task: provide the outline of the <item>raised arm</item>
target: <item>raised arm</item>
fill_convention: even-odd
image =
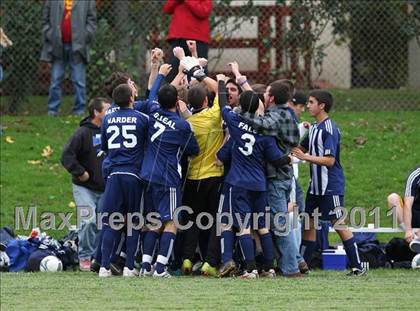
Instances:
[[[225,83],[225,77],[223,74],[219,74],[216,76],[218,83],[218,97],[220,108],[221,113],[223,109],[223,108],[228,105],[228,94]]]
[[[230,68],[235,77],[236,82],[242,89],[246,91],[249,90],[249,91],[253,91],[253,90],[247,79],[247,77],[241,74],[239,69],[239,65],[237,61],[235,61],[228,64]],[[260,99],[259,101],[259,106],[257,111],[257,115],[263,115],[264,113],[264,104]]]
[[[151,51],[151,69],[148,82],[148,88],[149,92],[150,92],[157,77],[159,69],[159,65],[160,65],[163,58],[163,52],[160,48],[156,48]]]

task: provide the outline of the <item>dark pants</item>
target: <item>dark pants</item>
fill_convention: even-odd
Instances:
[[[190,39],[173,39],[169,41],[171,47],[170,56],[171,54],[170,62],[171,66],[172,64],[172,69],[166,77],[166,81],[169,83],[174,79],[178,72],[179,60],[174,56],[172,51],[174,47],[179,46],[183,48],[186,56],[191,56],[191,54],[185,41]],[[197,49],[197,53],[199,58],[204,58],[208,59],[208,43],[196,40]],[[207,74],[207,66],[205,69]]]
[[[192,208],[194,214],[188,214],[187,219],[185,220],[193,222],[193,226],[185,232],[184,239],[184,246],[183,257],[192,261],[194,259],[195,251],[201,235],[206,233],[198,228],[196,224],[197,215],[203,212],[206,212],[211,214],[213,218],[213,226],[208,231],[208,236],[207,250],[202,249],[202,253],[206,252],[205,261],[207,262],[212,266],[218,266],[220,259],[220,251],[219,238],[216,234],[216,217],[222,180],[222,177],[210,177],[210,178],[199,180],[191,180],[187,179],[184,192],[183,204]],[[203,225],[207,224],[207,217],[204,217],[201,222]]]

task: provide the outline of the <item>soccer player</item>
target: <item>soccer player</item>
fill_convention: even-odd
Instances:
[[[142,186],[140,175],[141,166],[143,161],[145,141],[147,137],[148,123],[148,116],[133,110],[134,94],[132,87],[125,83],[115,88],[113,95],[114,102],[120,109],[106,116],[101,129],[101,134],[103,139],[102,150],[106,152],[110,163],[109,174],[104,193],[104,203],[102,211],[104,215],[103,220],[104,225],[103,232],[101,267],[99,273],[100,278],[111,276],[110,265],[111,253],[116,242],[116,237],[120,235],[110,221],[112,213],[119,213],[125,216],[131,215],[135,224],[139,224],[139,215],[135,216],[134,213],[140,213]],[[138,243],[139,230],[131,230],[131,234],[127,234],[126,240],[127,246],[126,261],[122,276],[131,277],[139,274],[134,268],[134,258]]]
[[[138,111],[143,112],[146,110],[148,101],[156,100],[158,90],[164,75],[158,75],[159,65],[163,57],[162,49],[156,48],[151,51],[151,71],[149,76],[148,89],[146,92],[147,100],[138,100],[133,103],[133,108]],[[133,90],[135,98],[138,96],[138,90],[136,85],[128,73],[117,71],[112,73],[110,77],[104,82],[104,89],[108,96],[112,98],[112,94],[116,87],[122,84],[128,84]],[[121,237],[115,239],[120,240],[120,243],[115,243],[115,250],[113,250],[113,256],[110,264],[111,270],[114,274],[118,275],[122,274],[122,265],[116,264],[117,255],[124,246],[125,242],[125,236],[124,229],[120,230]],[[100,268],[101,258],[101,247],[98,247],[95,253],[91,268],[91,271],[98,272]],[[106,155],[102,164],[102,175],[106,181],[109,174],[109,169],[110,163],[109,159]],[[120,109],[120,108],[117,104],[113,103],[107,111],[107,115]],[[98,238],[98,245],[102,244],[103,233],[101,229]]]
[[[190,124],[181,118],[177,112],[177,104],[178,100],[176,88],[171,85],[165,85],[158,91],[158,103],[149,104],[149,121],[148,146],[141,172],[141,178],[148,182],[145,194],[145,211],[150,212],[157,212],[160,220],[163,224],[163,230],[159,242],[159,249],[154,272],[151,266],[155,244],[159,234],[157,227],[144,233],[143,255],[141,275],[167,278],[171,277],[166,267],[171,254],[176,234],[176,227],[173,220],[175,209],[180,206],[181,198],[181,169],[180,160],[183,155],[190,156],[198,154],[199,146],[193,134]],[[171,69],[169,65],[164,64],[165,68]]]
[[[319,209],[321,220],[330,220],[335,226],[336,230],[342,241],[350,263],[351,271],[347,274],[358,276],[366,274],[366,270],[362,269],[358,250],[352,233],[340,218],[342,215],[342,209],[344,205],[344,197],[345,183],[343,171],[340,162],[340,144],[341,136],[339,130],[334,122],[330,119],[328,114],[333,104],[333,96],[327,91],[319,90],[310,91],[307,107],[310,114],[314,117],[316,121],[311,127],[309,133],[298,148],[293,148],[293,155],[299,159],[304,160],[310,163],[310,173],[311,177],[308,191],[306,201],[305,211],[310,215],[309,228],[304,230],[301,248],[301,253],[308,264],[311,259],[315,245],[316,236],[313,213],[315,209]]]
[[[290,234],[291,230],[289,230],[292,224],[288,223],[286,218],[288,209],[288,204],[292,183],[293,172],[291,166],[287,165],[279,168],[275,168],[268,162],[267,171],[269,202],[273,218],[279,214],[278,223],[274,228],[274,238],[278,249],[282,255],[279,263],[279,267],[284,277],[302,277],[298,267],[297,256],[299,250],[296,245],[294,237]],[[262,117],[255,114],[243,113],[242,116],[257,132],[262,134],[276,137],[277,143],[283,154],[289,154],[291,148],[298,146],[299,140],[299,132],[296,124],[288,108],[288,102],[290,98],[291,91],[289,85],[276,81],[268,86],[264,94],[264,105],[267,109]]]
[[[223,144],[224,136],[221,114],[218,98],[216,97],[212,107],[208,107],[209,101],[207,95],[207,91],[202,85],[196,85],[188,90],[188,102],[193,109],[192,116],[188,117],[188,121],[191,125],[200,148],[200,153],[190,161],[185,187],[183,199],[183,204],[192,208],[193,213],[188,215],[187,220],[193,222],[193,226],[184,232],[183,243],[184,246],[182,272],[189,275],[192,271],[193,261],[199,238],[204,236],[204,232],[200,230],[195,223],[198,214],[202,212],[208,212],[215,218],[217,210],[219,196],[223,173],[223,168],[216,165],[214,160],[217,152]],[[219,243],[216,234],[216,223],[208,230],[208,243],[206,249],[201,249],[205,261],[201,269],[202,274],[206,276],[216,276],[217,271],[216,268],[219,262]],[[212,91],[217,92],[217,82],[207,76],[202,81],[210,87]]]
[[[397,193],[393,193],[388,196],[388,204],[390,208],[396,208],[397,217],[399,222],[405,230],[405,238],[408,243],[412,242],[410,246],[416,252],[420,253],[420,230],[414,233],[413,228],[420,228],[420,166],[411,172],[408,177],[406,183],[404,199],[402,199]]]
[[[277,167],[290,163],[287,155],[283,157],[273,137],[258,135],[256,131],[238,114],[232,111],[231,107],[226,107],[226,90],[224,80],[218,75],[219,85],[219,99],[222,110],[222,116],[228,127],[233,146],[231,150],[232,154],[231,166],[225,182],[230,185],[229,196],[233,218],[233,225],[240,230],[239,242],[245,261],[245,271],[241,278],[254,278],[258,277],[255,260],[254,246],[251,234],[251,223],[255,229],[257,226],[265,259],[263,271],[263,276],[274,277],[273,261],[274,257],[273,241],[264,217],[267,205],[265,167],[264,159],[272,163]],[[236,268],[232,259],[233,239],[233,232],[225,229],[222,234],[222,266],[219,272],[220,277],[228,275]],[[259,106],[259,96],[251,91],[246,91],[241,94],[239,101],[242,112],[255,113]],[[261,213],[259,218],[254,220],[252,213]]]

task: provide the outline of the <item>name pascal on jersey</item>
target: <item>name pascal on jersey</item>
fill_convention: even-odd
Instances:
[[[245,123],[241,122],[239,122],[238,127],[239,128],[243,129],[245,131],[256,134],[258,133],[249,125]]]
[[[153,116],[156,120],[161,122],[162,123],[175,130],[175,122],[164,116],[162,116],[157,112],[153,114]]]
[[[108,124],[117,123],[136,123],[137,121],[137,117],[110,117],[108,120]]]

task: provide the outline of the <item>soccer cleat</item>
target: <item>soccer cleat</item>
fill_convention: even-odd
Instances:
[[[361,270],[356,268],[352,268],[352,270],[345,275],[350,276],[358,276],[358,277],[362,276],[367,275],[367,270],[368,269],[364,268]]]
[[[128,267],[124,267],[123,272],[123,277],[135,277],[139,276],[139,272],[138,270],[134,268],[130,270]]]
[[[99,272],[100,267],[100,263],[94,259],[93,259],[91,263],[90,271],[97,273]]]
[[[99,270],[99,272],[98,276],[102,278],[109,277],[113,276],[112,275],[112,273],[110,269],[107,269],[103,267],[102,266]]]
[[[415,239],[413,240],[412,240],[410,244],[409,245],[409,246],[412,251],[416,253],[420,253],[420,239]]]
[[[204,276],[216,277],[217,275],[217,269],[214,267],[210,265],[206,262],[205,262],[201,268],[201,274]]]
[[[162,273],[159,273],[155,270],[153,274],[153,278],[170,278],[172,277],[170,273],[165,269]]]
[[[202,262],[199,260],[193,264],[192,269],[192,273],[190,274],[195,275],[201,275],[201,267],[203,266],[203,262]]]
[[[246,271],[239,277],[242,279],[255,279],[259,277],[258,272],[257,270],[253,270],[250,272]]]
[[[269,269],[268,271],[262,270],[262,271],[259,275],[259,277],[272,278],[273,278],[277,275],[276,274],[274,269]]]
[[[301,261],[300,263],[299,261],[298,267],[300,271],[301,274],[306,274],[310,272],[310,270],[306,262],[305,261]]]
[[[236,265],[234,261],[232,260],[230,260],[224,264],[220,267],[218,272],[217,275],[219,278],[228,277],[236,270]]]
[[[123,274],[123,268],[119,266],[120,265],[114,263],[110,263],[110,269],[113,275],[114,275],[118,276]]]
[[[143,277],[152,277],[154,272],[153,265],[152,268],[149,270],[148,270],[144,268],[143,267],[140,271],[140,275],[138,276]]]
[[[188,259],[184,259],[181,269],[183,275],[190,275],[192,271],[193,266],[191,261]]]

